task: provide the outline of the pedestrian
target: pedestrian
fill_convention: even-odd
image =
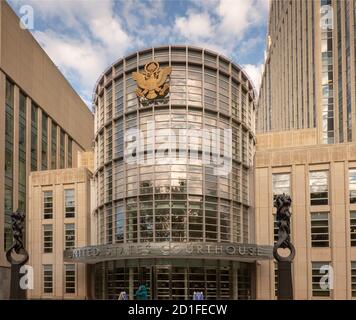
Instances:
[[[143,284],[141,285],[140,285],[138,289],[135,294],[135,295],[138,301],[139,300],[147,300],[148,296],[148,291],[145,285]]]

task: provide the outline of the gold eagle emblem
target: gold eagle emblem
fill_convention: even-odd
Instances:
[[[169,91],[169,81],[166,81],[171,73],[172,68],[170,67],[163,68],[161,69],[158,62],[154,61],[151,61],[144,66],[144,70],[142,73],[136,72],[132,72],[133,79],[136,81],[137,85],[136,93],[139,98],[145,98],[149,100],[155,99],[158,96],[162,97],[166,96]]]

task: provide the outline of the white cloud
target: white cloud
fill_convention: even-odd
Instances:
[[[263,71],[263,64],[254,65],[252,64],[243,64],[242,67],[252,81],[257,91],[258,91],[260,86],[262,73]]]
[[[176,17],[175,24],[175,31],[182,37],[188,41],[195,44],[201,43],[223,49],[230,56],[244,39],[248,30],[252,27],[257,27],[267,23],[268,0],[243,0],[239,1],[233,0],[211,0],[206,2],[200,1],[196,4],[194,11],[188,9],[185,15]],[[256,38],[254,44],[252,40],[250,42],[244,41],[246,45],[253,47],[259,39]]]
[[[94,84],[101,72],[106,68],[105,61],[98,52],[100,47],[95,46],[87,40],[79,40],[58,34],[49,30],[45,32],[38,31],[34,33],[36,38],[50,57],[63,73],[67,75],[73,75],[70,77],[78,77],[79,82],[83,90],[93,89]]]
[[[115,60],[125,55],[130,51],[163,44],[187,43],[211,49],[228,57],[237,57],[248,54],[260,45],[261,36],[256,32],[251,39],[246,37],[250,29],[264,25],[267,21],[268,0],[196,0],[188,2],[175,3],[176,12],[170,8],[173,2],[162,0],[154,0],[146,2],[139,0],[122,1],[114,0],[81,0],[73,1],[55,0],[49,1],[27,0],[8,0],[13,6],[18,8],[24,4],[30,5],[34,8],[35,22],[35,28],[34,35],[54,62],[79,92],[85,102],[90,101],[93,88],[100,74]],[[252,61],[246,68],[258,87],[259,83],[256,61]]]
[[[244,33],[252,24],[257,25],[264,21],[266,14],[266,0],[259,0],[249,1],[245,0],[241,1],[229,0],[221,0],[217,12],[221,19],[219,31],[222,35],[226,34],[230,36],[234,36],[239,40],[244,34]]]
[[[114,8],[115,2],[112,0],[90,1],[32,1],[25,2],[34,8],[35,26],[36,28],[36,17],[41,17],[46,23],[47,29],[33,32],[35,37],[40,43],[44,49],[61,71],[71,80],[78,80],[74,82],[79,84],[80,93],[84,101],[88,102],[91,98],[91,93],[94,87],[96,81],[102,72],[116,59],[125,54],[126,50],[135,44],[135,39],[129,36],[122,26],[122,22],[120,17],[116,16]],[[17,4],[21,4],[20,0]]]
[[[206,38],[210,37],[212,33],[212,23],[210,17],[208,13],[203,13],[189,12],[186,17],[177,17],[175,21],[175,27],[181,35],[188,39],[195,41]]]

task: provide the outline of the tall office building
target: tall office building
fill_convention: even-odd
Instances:
[[[93,264],[94,298],[117,299],[122,291],[126,291],[131,300],[140,284],[145,284],[148,288],[149,298],[164,299],[191,299],[195,292],[202,292],[207,299],[247,299],[256,297],[255,288],[256,261],[271,258],[271,246],[255,246],[254,213],[251,199],[253,187],[252,173],[255,144],[255,95],[251,82],[241,68],[222,56],[208,50],[187,46],[167,46],[140,51],[119,60],[109,67],[99,79],[94,93],[95,117],[95,162],[94,177],[96,193],[94,203],[95,223],[97,227],[96,240],[92,246],[67,250],[64,257],[67,264],[75,262]],[[205,149],[206,138],[210,142],[220,142],[220,146]],[[225,169],[220,173],[222,158]]]
[[[316,128],[317,141],[321,143],[338,143],[355,141],[356,134],[354,106],[356,102],[355,70],[356,66],[355,51],[356,31],[355,27],[356,5],[353,0],[338,1],[334,0],[302,1],[292,1],[283,0],[271,2],[268,35],[267,54],[259,99],[259,111],[257,125],[258,133],[301,129]]]
[[[12,244],[11,213],[17,209],[27,211],[26,203],[28,187],[28,178],[30,171],[69,168],[77,164],[77,151],[84,150],[91,148],[93,133],[93,116],[80,98],[32,36],[29,31],[21,28],[19,19],[6,2],[1,0],[0,8],[0,168],[6,168],[0,172],[0,296],[6,293],[9,267],[5,257],[5,250]]]
[[[285,192],[292,196],[292,241],[296,248],[296,256],[293,265],[294,295],[296,299],[350,299],[356,296],[355,192],[356,188],[356,126],[355,116],[356,88],[356,2],[349,0],[287,1],[271,1],[265,66],[259,95],[257,121],[257,144],[255,160],[255,198],[257,243],[272,243],[276,235],[273,201],[275,195]],[[271,262],[262,262],[258,269],[257,296],[268,299],[275,297],[275,265]],[[322,286],[323,278],[328,273],[331,277],[330,286]]]

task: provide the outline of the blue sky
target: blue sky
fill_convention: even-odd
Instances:
[[[268,15],[268,0],[155,0],[149,1],[141,0],[8,0],[8,2],[20,17],[22,6],[29,5],[33,8],[34,26],[30,31],[90,108],[92,92],[96,81],[102,72],[114,61],[132,51],[163,44],[191,44],[208,48],[223,54],[244,67],[258,88],[264,57]]]

